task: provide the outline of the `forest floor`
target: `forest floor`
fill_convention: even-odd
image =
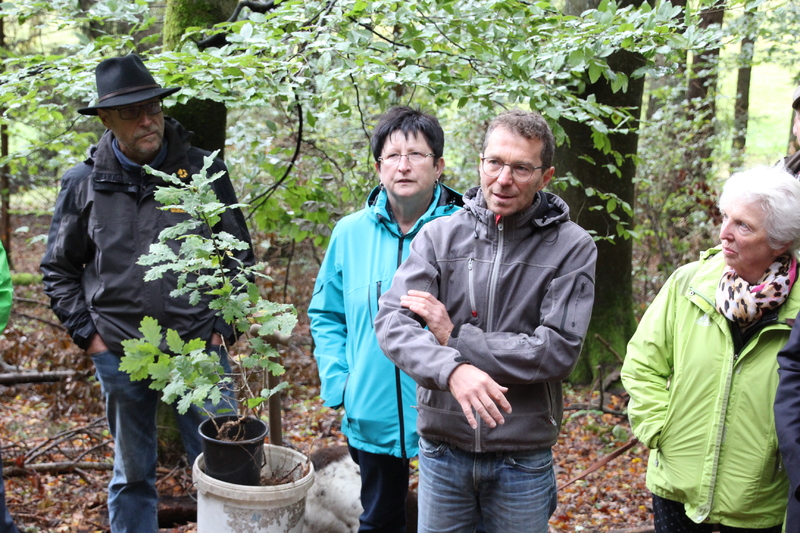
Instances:
[[[30,241],[31,236],[46,233],[49,216],[12,215],[12,228],[29,227],[27,233],[14,233],[11,250],[14,273],[32,273],[32,284],[16,286],[11,320],[0,340],[0,353],[8,371],[76,371],[76,375],[54,383],[0,384],[0,432],[7,504],[22,533],[57,532],[93,533],[110,531],[107,524],[106,493],[114,442],[108,434],[99,384],[94,380],[91,362],[71,341],[51,311],[36,276],[45,245]],[[580,480],[568,483],[590,467],[630,441],[630,428],[623,412],[628,398],[624,393],[617,395],[565,388],[564,426],[554,452],[559,490],[558,507],[550,521],[550,532],[633,532],[647,527],[652,521],[649,493],[645,487],[646,449],[639,443]],[[289,347],[282,353],[288,387],[284,392],[282,424],[285,443],[307,454],[320,447],[346,443],[340,431],[339,413],[322,406],[305,309],[311,292],[320,253],[307,243],[267,249],[260,252],[274,281],[269,298],[296,304],[300,319]],[[190,468],[181,457],[180,445],[163,441],[157,484],[166,511],[159,515],[166,521],[171,520],[166,508],[180,508],[194,494]],[[162,524],[161,533],[195,533],[196,525],[184,516],[182,523]]]

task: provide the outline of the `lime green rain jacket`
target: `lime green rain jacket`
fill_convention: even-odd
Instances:
[[[773,412],[773,405],[778,379],[776,355],[788,340],[792,324],[800,308],[800,290],[796,285],[776,316],[765,320],[760,329],[744,343],[735,340],[728,322],[714,307],[716,288],[725,265],[719,247],[703,252],[699,261],[680,268],[671,276],[645,314],[628,346],[621,379],[630,396],[629,415],[633,432],[650,450],[646,485],[656,495],[685,504],[686,514],[696,523],[707,522],[742,528],[767,528],[783,523],[789,484],[779,454]]]

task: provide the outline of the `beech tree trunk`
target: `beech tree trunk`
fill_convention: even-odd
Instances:
[[[627,343],[636,328],[632,289],[632,241],[616,236],[613,243],[603,239],[597,242],[598,252],[594,310],[580,360],[570,380],[577,383],[589,383],[598,376],[598,365],[611,368],[621,364],[613,352],[625,353]],[[593,230],[599,236],[615,236],[617,222],[609,217],[604,201],[586,195],[586,188],[613,193],[633,207],[635,198],[634,179],[636,167],[632,158],[626,157],[619,168],[621,177],[610,171],[604,165],[617,163],[613,157],[604,154],[594,147],[591,128],[588,124],[561,120],[561,124],[570,140],[556,149],[555,164],[557,174],[563,176],[569,172],[580,181],[580,186],[567,188],[561,195],[570,206],[571,219],[587,230]],[[630,79],[627,92],[613,92],[609,82],[603,78],[594,83],[588,83],[581,97],[586,98],[593,95],[598,103],[632,109],[635,119],[628,134],[611,136],[612,147],[621,154],[636,154],[638,143],[638,118],[641,107],[644,87],[644,78]],[[645,62],[642,57],[623,50],[609,56],[608,61],[613,70],[629,76]],[[634,220],[618,208],[613,212],[630,228]],[[576,7],[586,9],[586,2],[568,2],[569,14],[581,14],[571,11]],[[602,209],[590,210],[595,205],[603,205]],[[634,0],[635,5],[641,4],[641,0]],[[629,3],[622,2],[621,7]]]
[[[217,23],[225,21],[233,13],[237,4],[236,0],[167,0],[163,36],[165,49],[172,50],[177,48],[186,29],[190,27],[210,27]],[[177,104],[167,110],[167,114],[176,119],[187,129],[195,133],[191,141],[194,146],[210,151],[220,150],[220,157],[224,157],[227,117],[227,111],[224,103],[193,98],[184,104]]]
[[[711,170],[712,166],[710,161],[712,153],[710,140],[714,133],[715,99],[718,77],[716,68],[719,58],[719,48],[705,50],[697,54],[693,58],[687,94],[687,99],[689,103],[688,118],[699,123],[695,139],[692,145],[696,148],[687,150],[686,155],[687,167],[693,169],[693,173],[701,179],[705,178]],[[703,10],[700,15],[700,28],[706,28],[712,25],[722,25],[726,6],[722,3],[717,4]]]

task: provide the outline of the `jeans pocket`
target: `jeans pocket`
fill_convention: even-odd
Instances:
[[[421,437],[419,440],[419,453],[427,457],[432,458],[440,457],[445,454],[448,448],[447,444],[442,442],[432,441]]]
[[[506,455],[505,460],[506,464],[513,468],[523,472],[534,474],[540,474],[552,471],[553,466],[552,459],[552,451],[548,449],[534,451],[516,452],[510,453]]]

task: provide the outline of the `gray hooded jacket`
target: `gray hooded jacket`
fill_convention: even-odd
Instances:
[[[569,221],[568,206],[554,194],[539,192],[528,210],[498,219],[489,211],[479,187],[465,193],[465,208],[456,214],[429,222],[412,242],[410,255],[397,271],[390,290],[382,296],[375,323],[378,340],[384,353],[417,382],[418,433],[423,437],[473,452],[516,451],[550,447],[556,442],[563,411],[561,381],[570,375],[577,361],[588,326],[594,301],[595,244],[586,231]],[[506,396],[514,412],[503,413],[506,423],[491,429],[478,418],[479,426],[473,431],[448,387],[448,378],[457,365],[471,363],[508,389]],[[400,306],[400,296],[413,289],[429,292],[444,304],[455,327],[447,346],[440,346],[418,315]]]

